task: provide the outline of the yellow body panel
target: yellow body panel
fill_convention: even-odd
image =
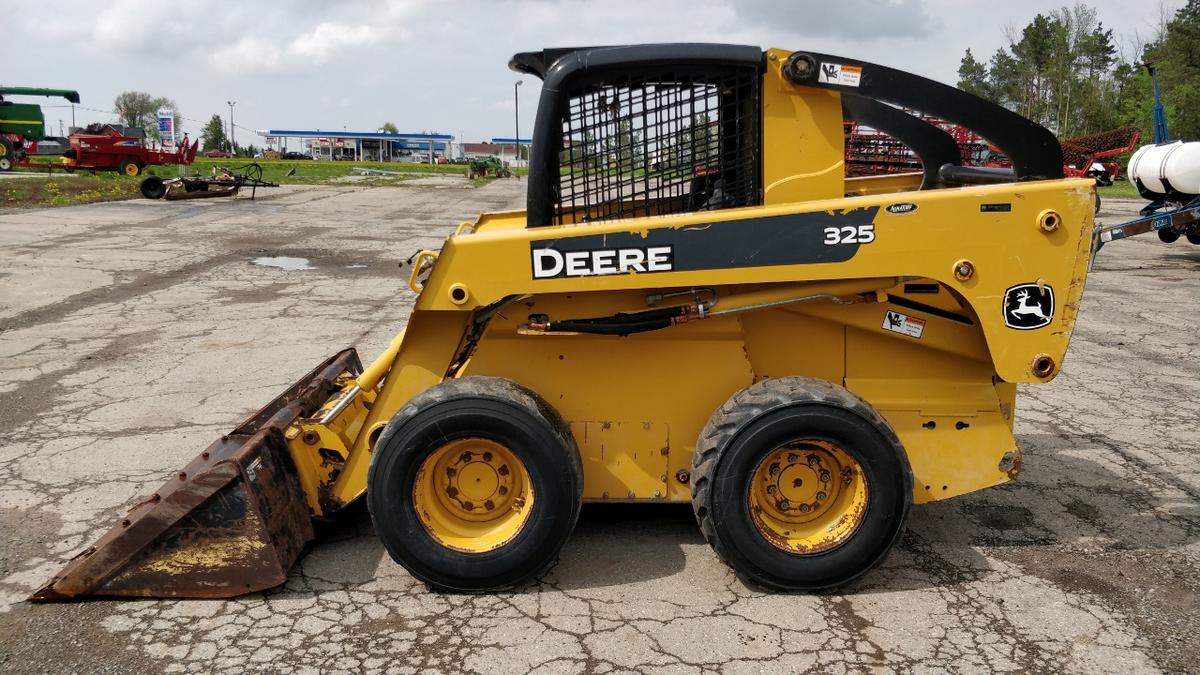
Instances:
[[[763,86],[763,206],[526,229],[523,211],[487,214],[461,226],[412,276],[419,295],[402,341],[368,370],[370,405],[351,405],[323,432],[307,420],[288,438],[311,505],[339,506],[364,494],[372,444],[391,416],[416,394],[446,378],[474,375],[505,376],[538,392],[568,423],[583,456],[585,499],[688,501],[688,475],[699,432],[713,411],[733,393],[763,378],[802,375],[837,382],[870,402],[897,431],[914,473],[914,501],[931,501],[1008,481],[1019,468],[1019,451],[1011,431],[1016,384],[1049,381],[1061,368],[1077,313],[1092,245],[1093,183],[1089,180],[1055,180],[919,191],[920,174],[852,179],[844,178],[841,100],[835,92],[792,85],[778,73],[784,52],[769,51]],[[705,230],[770,220],[834,218],[867,213],[875,235],[844,260],[622,274],[533,279],[530,248],[540,242],[578,237],[702,237]],[[824,294],[833,295],[705,319],[631,336],[528,334],[532,314],[563,320],[645,310],[650,295],[710,288],[721,300],[718,309]],[[1004,321],[1006,291],[1019,284],[1050,286],[1056,298],[1051,323],[1037,330],[1014,330]],[[314,447],[301,441],[306,429],[344,453],[344,463],[331,469],[313,458]],[[888,312],[901,312],[918,318],[919,336],[885,329]],[[499,310],[474,333],[475,319],[490,305]],[[1059,216],[1056,227],[1043,227],[1047,210]]]
[[[762,131],[764,139],[771,139],[762,146],[764,205],[781,204],[820,199],[840,199],[844,193],[844,137],[842,129],[843,116],[840,95],[832,91],[809,89],[799,96],[797,87],[782,76],[781,67],[789,55],[784,50],[769,50],[762,94]]]

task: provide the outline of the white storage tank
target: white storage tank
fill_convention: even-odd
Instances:
[[[1142,196],[1148,199],[1182,199],[1200,195],[1200,142],[1189,142],[1177,141],[1170,143],[1144,145],[1135,152],[1128,164],[1127,174],[1130,181],[1139,191]]]

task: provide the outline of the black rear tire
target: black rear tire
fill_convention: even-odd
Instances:
[[[1187,240],[1194,245],[1200,245],[1200,231],[1195,233],[1188,233],[1185,235]]]
[[[416,396],[394,415],[376,445],[368,478],[367,502],[374,521],[376,533],[394,560],[435,590],[454,592],[490,592],[510,588],[550,568],[576,524],[582,503],[583,475],[579,451],[565,421],[533,391],[503,378],[473,376],[439,383]],[[430,455],[448,442],[465,438],[483,438],[505,445],[527,469],[534,496],[531,513],[518,532],[498,548],[480,553],[457,551],[441,544],[423,525],[414,504],[413,491],[419,468]]]
[[[1163,243],[1172,244],[1180,238],[1180,233],[1172,229],[1161,229],[1156,232],[1158,237]]]
[[[141,182],[139,186],[140,192],[145,198],[152,199],[160,199],[165,195],[166,189],[165,183],[161,177],[153,175],[147,175]]]
[[[912,474],[907,458],[894,431],[870,405],[841,386],[803,376],[763,380],[738,392],[713,414],[702,431],[693,461],[692,504],[701,530],[720,558],[748,581],[768,588],[790,591],[815,591],[839,587],[854,581],[879,564],[901,536],[912,500]],[[837,445],[857,462],[866,480],[868,501],[865,513],[851,535],[830,549],[802,554],[782,550],[761,533],[750,513],[750,485],[755,469],[767,454],[800,439],[819,440]]]

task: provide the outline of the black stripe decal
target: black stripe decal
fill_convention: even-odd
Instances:
[[[855,209],[782,215],[649,230],[646,234],[625,232],[602,235],[596,234],[531,241],[531,253],[549,249],[560,253],[608,251],[670,247],[670,269],[656,271],[687,271],[840,262],[851,259],[858,251],[859,243],[827,244],[826,228],[854,227],[872,223],[880,207],[871,206]]]

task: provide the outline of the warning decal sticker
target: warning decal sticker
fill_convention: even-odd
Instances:
[[[861,66],[821,62],[818,77],[819,83],[832,84],[853,87],[859,87],[861,78],[862,70]]]
[[[910,316],[899,312],[889,310],[885,314],[882,326],[883,329],[902,334],[911,337],[921,339],[927,321],[920,318]]]

